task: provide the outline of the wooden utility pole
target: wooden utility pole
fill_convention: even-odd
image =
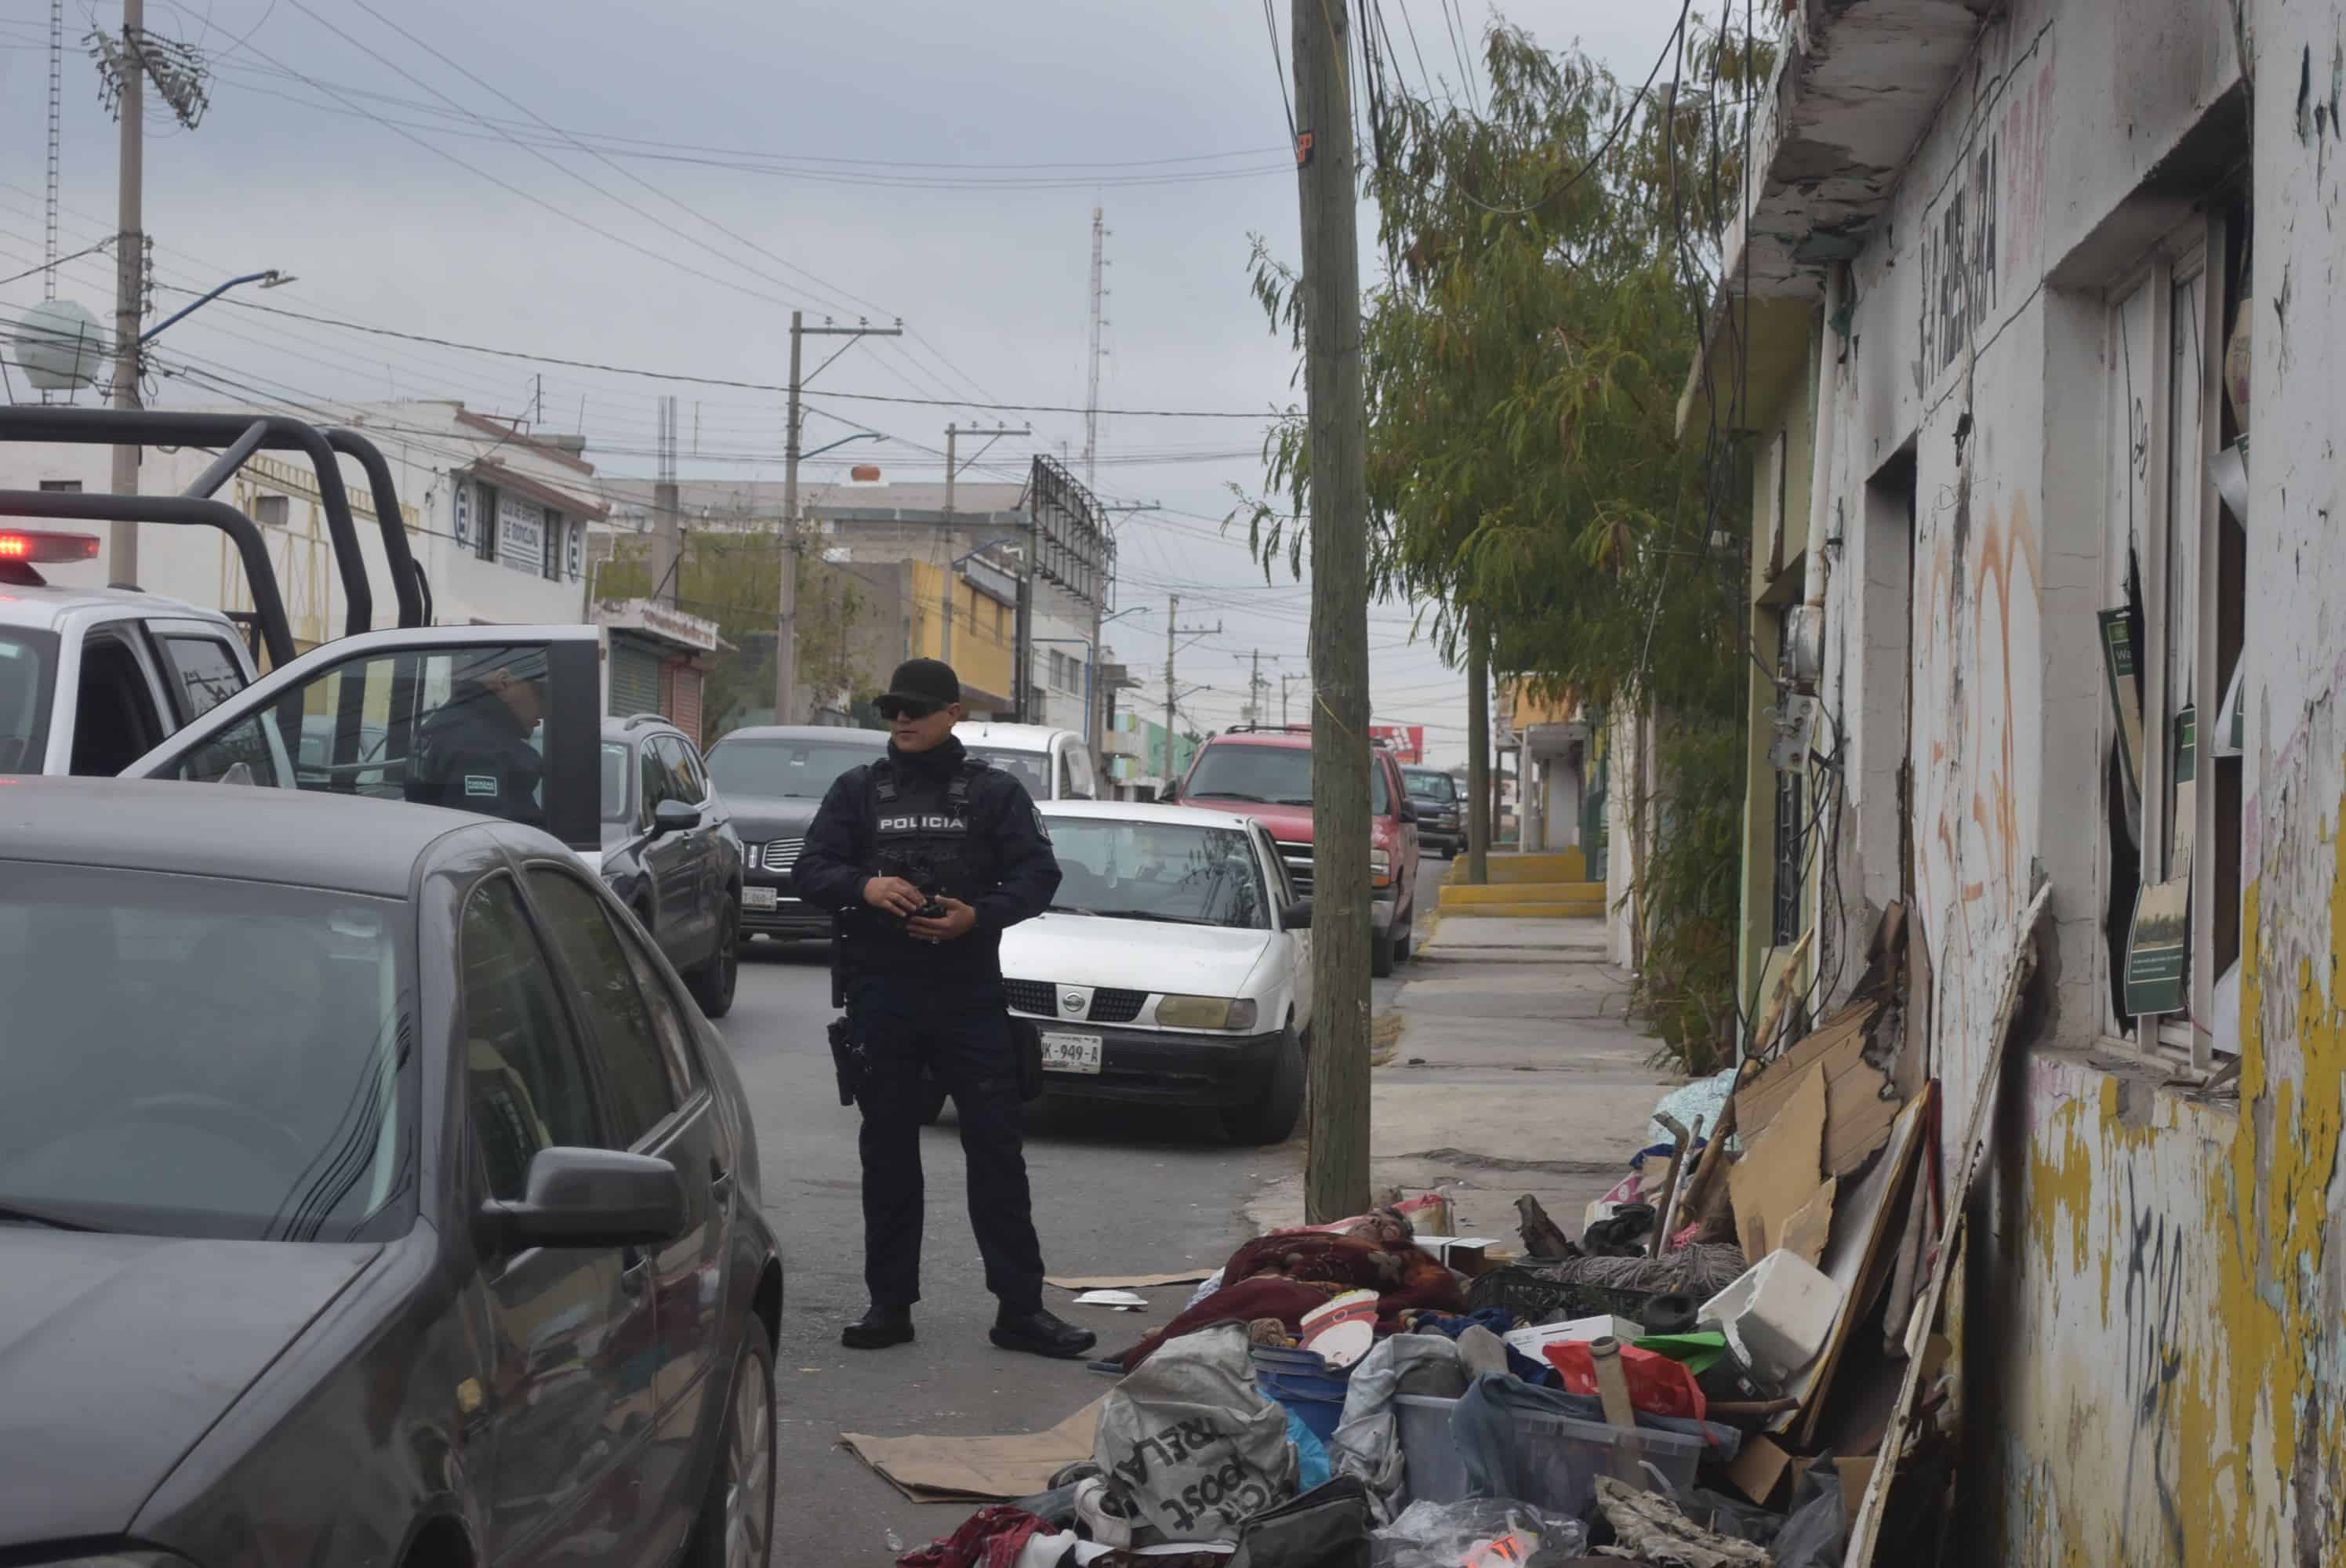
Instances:
[[[1470,615],[1468,626],[1469,668],[1468,794],[1469,803],[1467,882],[1476,885],[1488,881],[1487,856],[1493,822],[1491,812],[1491,752],[1488,652],[1479,619]]]
[[[802,311],[792,311],[790,330],[790,373],[787,396],[783,513],[777,620],[775,724],[794,723],[793,697],[796,681],[796,604],[797,569],[800,548],[799,470],[803,448],[802,388],[859,338],[903,335],[902,325],[875,329],[860,322],[856,326],[805,326]],[[811,374],[801,377],[803,341],[806,336],[834,336],[850,340]]]
[[[1372,897],[1367,616],[1368,585],[1364,402],[1348,0],[1291,0],[1291,22],[1296,100],[1311,485],[1312,713],[1314,1049],[1311,1057],[1306,1202],[1310,1221],[1322,1223],[1362,1212],[1369,1204]]]
[[[145,247],[143,227],[144,0],[124,0],[122,31],[123,67],[117,72],[119,124],[118,210],[117,238],[116,361],[112,390],[112,405],[122,410],[139,408],[140,341],[143,310]],[[140,581],[140,524],[118,521],[109,524],[107,580],[133,587]],[[111,490],[117,496],[138,494],[141,446],[119,443],[111,451]]]

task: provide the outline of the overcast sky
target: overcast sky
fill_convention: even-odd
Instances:
[[[877,461],[890,479],[937,479],[945,424],[1032,423],[1035,435],[998,443],[974,478],[1016,479],[1035,449],[1082,457],[1083,416],[840,396],[1079,406],[1085,402],[1091,212],[1106,210],[1108,298],[1101,404],[1119,410],[1220,411],[1250,418],[1104,417],[1096,486],[1107,502],[1162,504],[1124,515],[1112,656],[1146,669],[1160,699],[1168,595],[1181,595],[1181,624],[1221,630],[1180,640],[1184,713],[1203,726],[1235,721],[1257,648],[1267,677],[1304,673],[1309,589],[1250,561],[1241,532],[1222,533],[1232,486],[1260,484],[1260,412],[1290,402],[1291,357],[1246,290],[1250,232],[1294,258],[1298,215],[1282,99],[1288,3],[1275,0],[1276,54],[1260,0],[1069,5],[630,3],[627,0],[148,0],[148,29],[199,46],[213,67],[209,112],[191,134],[150,105],[146,200],[164,313],[230,275],[277,267],[299,281],[235,300],[517,353],[770,385],[787,380],[789,313],[904,321],[907,337],[853,347],[809,392],[811,447],[864,428],[888,434],[813,461],[812,477]],[[294,402],[436,396],[584,433],[605,472],[650,473],[658,395],[678,394],[688,476],[779,479],[782,399],[773,392],[681,384],[423,344],[219,303],[157,340],[172,401],[221,402],[239,386]],[[0,278],[41,262],[48,0],[0,0]],[[81,36],[120,25],[120,5],[66,0],[62,251],[81,250],[114,229],[115,138]],[[1424,723],[1437,761],[1464,759],[1464,680],[1411,635],[1409,607],[1372,606],[1372,701],[1379,722]],[[1675,19],[1661,7],[1586,0],[1517,0],[1501,13],[1556,49],[1578,40],[1631,81],[1643,77]],[[1491,11],[1441,0],[1382,0],[1407,80],[1454,92]],[[110,321],[111,261],[94,256],[62,268],[60,290]],[[13,316],[40,296],[37,278],[0,286],[0,312]]]

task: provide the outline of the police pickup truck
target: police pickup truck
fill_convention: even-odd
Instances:
[[[433,626],[429,587],[411,555],[389,466],[365,436],[275,416],[16,406],[0,410],[0,441],[185,446],[218,452],[215,461],[183,495],[128,495],[0,490],[0,772],[156,777],[348,793],[396,793],[417,772],[423,746],[447,710],[525,687],[526,739],[543,759],[542,785],[528,801],[531,820],[581,853],[600,849],[599,759],[604,651],[601,628],[587,626]],[[259,526],[217,495],[250,457],[262,449],[305,456],[314,471],[346,614],[344,635],[298,654]],[[115,522],[213,527],[227,535],[241,560],[252,611],[234,617],[130,589],[73,589],[44,581],[41,566],[97,558],[99,539],[90,525]],[[342,460],[355,461],[371,488],[395,607],[395,626],[374,628],[375,596],[342,477]]]
[[[175,732],[250,685],[257,674],[236,626],[221,613],[134,591],[68,588],[46,584],[38,567],[94,558],[99,542],[95,535],[22,528],[0,520],[0,773],[108,775],[118,773]]]

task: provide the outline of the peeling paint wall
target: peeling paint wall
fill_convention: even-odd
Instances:
[[[1827,636],[1823,698],[1848,736],[1853,828],[1829,864],[1851,910],[1872,910],[1910,882],[1933,965],[1927,1066],[1944,1084],[1949,1147],[1976,1103],[2015,918],[2040,873],[2053,881],[2051,930],[2010,1077],[1998,1092],[1996,1155],[1978,1205],[1965,1315],[1972,1419],[1986,1463],[1973,1475],[1974,1562],[2151,1564],[2346,1562],[2346,997],[2339,980],[2346,909],[2346,341],[2341,109],[2346,109],[2346,0],[2021,0],[1987,25],[1850,268],[1846,334],[1828,334]],[[2097,1054],[2107,986],[2096,968],[2107,882],[2100,779],[2108,724],[2091,620],[2104,600],[2107,295],[2159,229],[2191,214],[2190,174],[2240,73],[2245,37],[2251,73],[2254,308],[2239,1102],[2189,1098],[2147,1066]],[[1876,666],[1903,645],[1912,719]],[[1911,865],[1895,801],[1899,759],[1912,769]],[[1910,452],[1916,513],[1909,533],[1891,498]]]

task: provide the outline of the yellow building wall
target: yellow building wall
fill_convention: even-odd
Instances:
[[[914,605],[911,639],[914,656],[944,659],[954,666],[964,686],[1004,698],[1013,697],[1016,611],[978,590],[964,577],[937,564],[909,562]],[[950,643],[946,635],[948,581],[954,591]]]

